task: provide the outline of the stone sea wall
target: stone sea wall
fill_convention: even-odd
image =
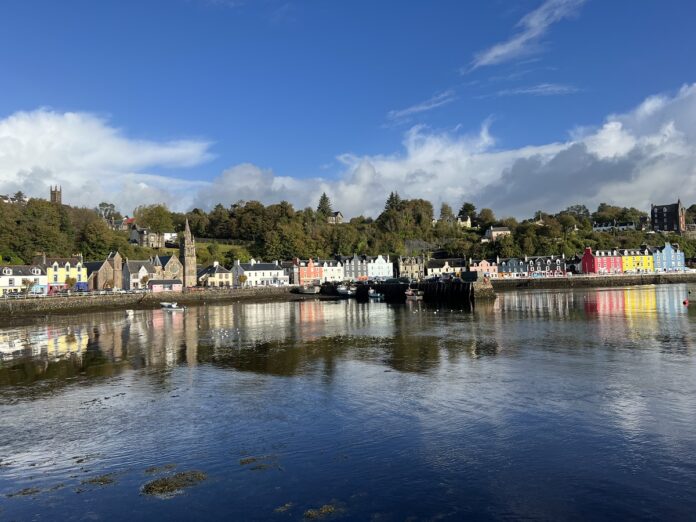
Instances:
[[[574,276],[559,278],[502,279],[492,279],[493,289],[497,292],[510,290],[541,289],[591,288],[614,287],[684,283],[696,283],[696,273],[664,273],[605,276]]]
[[[64,313],[102,309],[155,308],[160,306],[160,302],[167,301],[174,301],[183,305],[189,305],[216,302],[252,300],[264,300],[269,299],[288,300],[300,297],[290,293],[290,287],[260,287],[255,288],[220,290],[200,290],[181,292],[165,292],[153,294],[128,294],[96,295],[74,295],[66,297],[53,297],[18,299],[0,299],[0,320],[25,315]]]

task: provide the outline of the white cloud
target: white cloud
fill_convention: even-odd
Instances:
[[[567,141],[515,148],[502,148],[491,129],[490,117],[474,132],[439,130],[417,125],[406,131],[399,152],[375,155],[340,154],[333,175],[322,169],[320,177],[304,178],[275,175],[274,171],[250,164],[233,165],[211,181],[190,181],[146,172],[161,165],[173,167],[198,164],[210,158],[207,142],[146,142],[128,139],[103,120],[87,114],[60,114],[44,110],[17,114],[0,121],[0,193],[22,190],[33,196],[46,197],[48,184],[63,184],[65,202],[93,206],[101,200],[114,201],[121,209],[132,209],[136,204],[165,201],[173,208],[182,210],[197,206],[209,209],[217,203],[228,205],[239,200],[257,199],[266,204],[288,199],[297,208],[316,205],[321,193],[326,192],[345,216],[378,215],[389,192],[396,190],[405,198],[428,198],[436,208],[444,201],[457,208],[464,199],[493,208],[497,214],[528,217],[539,209],[558,211],[573,203],[584,203],[591,207],[603,202],[649,209],[650,202],[668,202],[680,197],[685,202],[696,202],[696,84],[683,87],[674,95],[651,96],[627,113],[610,115],[595,127],[576,130]]]
[[[579,92],[579,89],[571,85],[551,83],[541,83],[536,85],[499,90],[496,94],[498,96],[512,96],[521,95],[544,96],[553,96],[573,94]]]
[[[387,118],[392,121],[401,120],[418,113],[425,112],[450,103],[456,99],[456,95],[455,91],[450,89],[435,95],[427,100],[404,109],[396,110],[392,110],[387,114]]]
[[[551,25],[575,14],[585,0],[545,0],[538,8],[524,16],[517,25],[520,29],[516,34],[506,41],[497,44],[476,54],[470,66],[469,71],[485,66],[500,64],[536,51],[540,40],[548,30]]]
[[[211,159],[210,142],[191,140],[159,142],[126,138],[118,129],[109,126],[107,120],[88,113],[60,113],[45,109],[29,112],[19,112],[0,120],[0,193],[22,191],[33,197],[47,197],[49,184],[63,185],[67,202],[94,207],[101,200],[116,201],[126,213],[142,201],[169,201],[175,208],[186,204],[186,194],[198,189],[201,183],[148,173],[148,169],[161,167],[182,168],[198,165]],[[175,194],[182,197],[174,199]]]

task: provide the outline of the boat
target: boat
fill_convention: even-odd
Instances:
[[[373,288],[368,289],[368,297],[372,299],[381,299],[385,296],[384,295],[378,292]]]
[[[406,299],[407,301],[411,301],[422,300],[423,298],[424,292],[420,290],[416,290],[409,288],[405,291]]]
[[[185,310],[185,307],[179,306],[177,302],[160,302],[161,309],[169,311],[180,311]]]
[[[344,284],[338,286],[336,290],[338,294],[339,295],[345,297],[352,297],[356,295],[357,289],[355,286],[348,286]]]
[[[321,287],[316,285],[303,285],[298,288],[298,292],[301,294],[319,294],[321,290]]]

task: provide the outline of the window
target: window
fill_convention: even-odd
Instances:
[[[54,272],[53,278],[53,282],[58,282],[58,274],[55,274]]]
[[[14,286],[14,278],[10,278],[8,281],[8,286]]]
[[[3,268],[3,274],[6,275],[10,275],[12,274],[12,270],[9,268]]]

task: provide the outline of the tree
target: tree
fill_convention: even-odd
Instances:
[[[590,217],[590,213],[586,206],[579,204],[575,204],[577,205],[572,205],[567,208],[564,212],[572,215],[577,219],[585,219]]]
[[[461,207],[458,213],[458,217],[465,220],[468,217],[474,218],[476,214],[476,209],[475,205],[469,202],[464,202]]]
[[[101,201],[95,210],[99,215],[101,217],[106,220],[109,220],[116,217],[117,212],[114,203],[102,202]]]
[[[23,280],[22,278],[22,285],[24,290],[24,294],[26,295],[30,294],[36,283],[33,279],[24,278]]]
[[[65,283],[68,289],[73,289],[77,283],[77,279],[73,277],[68,277],[65,279]]]
[[[385,211],[392,210],[398,210],[400,206],[402,201],[398,193],[399,192],[391,192],[386,202],[385,207]]]
[[[142,287],[146,287],[149,281],[149,276],[145,275],[140,279],[141,288]]]
[[[317,213],[325,217],[327,217],[333,213],[333,212],[330,200],[326,193],[322,193],[321,197],[320,197],[317,209]]]
[[[141,227],[149,228],[152,232],[159,233],[170,232],[174,230],[174,227],[171,214],[165,205],[159,204],[138,206],[134,213],[136,221]]]
[[[444,222],[454,222],[455,218],[453,211],[450,205],[446,203],[442,203],[440,211],[440,220]]]
[[[478,215],[478,220],[481,228],[487,228],[493,224],[496,220],[495,216],[492,210],[488,208],[483,208]]]
[[[242,274],[238,276],[238,281],[240,285],[241,286],[243,287],[247,281],[247,276]]]

